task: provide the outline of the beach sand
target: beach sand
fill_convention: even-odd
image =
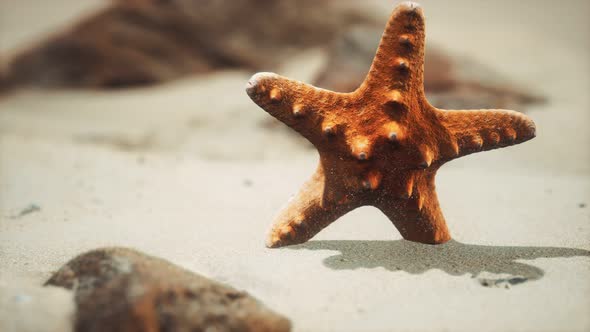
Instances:
[[[318,154],[289,130],[269,122],[269,116],[250,101],[243,90],[250,73],[224,72],[155,87],[111,92],[83,91],[23,91],[0,98],[0,281],[22,280],[30,287],[41,284],[66,261],[84,251],[103,246],[132,247],[169,260],[191,270],[248,291],[270,307],[290,318],[296,331],[590,331],[590,221],[590,130],[590,23],[586,18],[590,10],[588,1],[549,2],[539,1],[474,3],[464,0],[443,2],[424,0],[429,40],[493,66],[498,71],[548,98],[548,103],[525,110],[537,123],[537,138],[521,145],[469,156],[443,166],[437,178],[438,195],[454,241],[436,247],[405,242],[384,215],[372,207],[359,208],[324,230],[307,244],[272,250],[264,247],[264,237],[276,213],[314,170]],[[3,50],[20,47],[65,24],[76,15],[101,5],[97,2],[67,6],[77,1],[61,0],[56,4],[68,9],[45,16],[33,0],[1,4],[4,17],[9,8],[23,17],[2,21],[9,31],[25,30],[4,36]],[[383,9],[384,22],[392,6],[390,1],[374,1],[375,7]],[[305,81],[310,78],[309,70],[292,70],[289,74]],[[0,320],[32,319],[0,312]],[[3,291],[4,300],[15,293]],[[72,309],[64,304],[64,316]]]

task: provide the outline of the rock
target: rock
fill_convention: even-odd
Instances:
[[[42,286],[23,282],[18,279],[9,280],[4,277],[0,282],[0,331],[5,332],[64,332],[71,331],[75,308],[72,292],[60,288],[52,287],[40,287]]]
[[[424,63],[424,86],[429,102],[436,107],[447,109],[511,108],[519,109],[527,105],[544,102],[544,98],[512,82],[484,64],[470,58],[454,55],[435,44],[427,44]],[[329,49],[328,62],[324,69],[320,72],[315,80],[314,85],[336,91],[348,92],[356,89],[362,82],[370,67],[381,36],[382,27],[365,26],[354,26],[337,37]]]
[[[200,74],[223,69],[243,69],[255,71],[272,69],[297,51],[327,44],[338,35],[343,27],[367,23],[373,20],[346,5],[354,1],[312,0],[275,1],[271,0],[237,0],[229,1],[207,0],[119,0],[102,10],[59,33],[17,54],[9,62],[0,83],[0,90],[19,86],[97,88],[115,88],[153,84],[168,81],[191,74]]]
[[[198,75],[225,69],[241,69],[251,71],[277,71],[295,55],[310,49],[320,48],[328,55],[327,63],[312,84],[335,91],[352,91],[359,86],[369,69],[385,22],[363,11],[370,6],[355,4],[350,0],[293,0],[289,1],[255,0],[220,1],[216,0],[119,0],[113,2],[110,6],[75,24],[68,29],[22,51],[7,61],[6,68],[0,74],[0,92],[23,86],[86,88],[120,88],[155,84],[169,81],[190,75]],[[434,45],[428,44],[425,62],[425,87],[430,103],[437,107],[449,109],[478,108],[520,108],[528,104],[542,102],[542,98],[522,87],[516,86],[486,66],[471,59],[448,55],[446,51]]]
[[[270,331],[290,331],[290,321],[278,314],[273,312],[245,292],[239,291],[183,269],[164,260],[146,255],[130,249],[120,248],[107,248],[94,250],[76,257],[65,265],[45,283],[74,290],[77,309],[75,324],[75,331]]]

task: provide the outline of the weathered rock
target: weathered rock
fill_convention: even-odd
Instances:
[[[66,264],[47,281],[46,285],[60,286],[74,291],[77,310],[75,325],[75,331],[270,331],[290,331],[290,323],[287,319],[273,312],[246,293],[210,280],[174,265],[164,260],[146,255],[130,249],[120,248],[108,248],[96,250],[80,255]]]

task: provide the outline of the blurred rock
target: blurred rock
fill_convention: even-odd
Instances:
[[[323,48],[328,55],[327,65],[318,75],[315,85],[337,91],[352,91],[361,83],[369,68],[382,32],[384,23],[360,9],[361,5],[351,0],[295,0],[285,1],[263,0],[117,0],[109,7],[47,40],[24,51],[9,60],[0,77],[0,91],[22,86],[84,88],[122,88],[160,83],[191,75],[203,74],[222,69],[242,69],[250,71],[277,71],[281,65],[296,54],[311,48]],[[430,102],[439,108],[517,108],[544,100],[528,90],[514,85],[484,65],[470,59],[454,56],[435,46],[429,45],[426,53],[425,86]]]
[[[5,332],[64,332],[71,331],[75,307],[72,293],[64,289],[53,287],[43,287],[23,282],[19,279],[9,280],[4,277],[0,282],[0,331]]]
[[[424,79],[426,93],[430,103],[439,108],[448,109],[514,108],[518,109],[526,105],[544,102],[544,98],[533,93],[522,87],[516,85],[487,66],[467,57],[450,54],[436,44],[428,44],[425,55],[425,64]],[[352,91],[360,85],[366,76],[381,37],[382,29],[364,26],[357,26],[348,31],[335,40],[329,51],[329,60],[325,68],[318,76],[315,82],[316,85],[337,91]]]
[[[290,323],[287,319],[269,310],[249,295],[190,272],[161,259],[155,258],[130,249],[118,248],[96,250],[80,255],[69,262],[51,277],[46,284],[74,290],[77,309],[75,331],[182,331],[290,331]]]
[[[342,28],[356,24],[368,24],[371,19],[351,9],[350,0],[341,1],[329,0],[295,0],[285,1],[263,0],[117,0],[108,8],[81,21],[67,30],[17,55],[8,63],[1,87],[29,85],[47,87],[89,87],[112,88],[151,84],[170,80],[190,74],[206,73],[213,70],[240,68],[252,71],[273,69],[297,50],[324,45],[334,39]]]

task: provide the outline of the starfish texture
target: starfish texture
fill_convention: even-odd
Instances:
[[[391,220],[406,240],[439,245],[451,239],[439,205],[435,189],[435,176],[438,168],[450,160],[473,153],[521,143],[535,137],[535,124],[530,118],[518,112],[505,110],[441,110],[431,106],[425,97],[423,82],[423,67],[425,43],[425,28],[423,10],[415,3],[407,2],[396,6],[386,27],[367,77],[358,89],[350,93],[337,93],[318,88],[271,73],[258,73],[249,80],[246,90],[251,99],[266,111],[307,138],[319,151],[319,166],[311,178],[278,216],[267,238],[267,247],[277,247],[305,242],[341,216],[358,207],[369,205],[377,207]]]

